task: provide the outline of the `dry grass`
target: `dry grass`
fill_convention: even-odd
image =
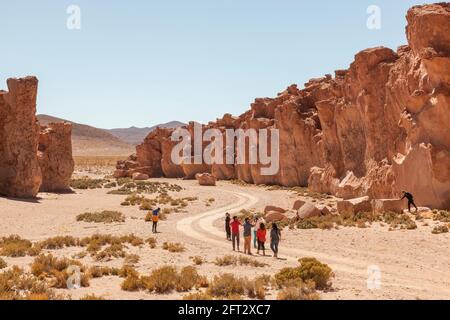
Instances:
[[[104,298],[100,296],[96,296],[95,294],[92,294],[88,295],[90,294],[83,296],[83,297],[79,299],[82,300],[105,300]]]
[[[80,167],[115,167],[117,163],[117,161],[126,159],[126,156],[74,156],[75,166]]]
[[[213,300],[213,297],[210,295],[206,293],[202,292],[195,292],[197,293],[192,293],[188,294],[183,297],[183,300],[191,300],[191,301],[195,300],[199,300],[204,301]]]
[[[304,285],[296,286],[292,286],[285,288],[281,291],[278,293],[277,298],[279,300],[319,300],[320,298],[319,296],[312,285],[302,284]]]
[[[163,250],[166,250],[173,253],[178,253],[186,251],[184,245],[180,243],[164,242],[163,245]]]
[[[227,298],[239,296],[239,297],[245,294],[245,279],[241,278],[238,278],[231,274],[227,273],[223,274],[214,276],[213,280],[210,285],[207,291],[208,294],[214,297],[223,298]]]
[[[432,231],[433,234],[439,234],[448,233],[449,231],[449,230],[448,226],[444,225],[441,225],[434,227]]]
[[[155,248],[156,248],[157,241],[156,238],[152,237],[149,237],[145,242],[149,244],[150,248],[154,249]]]
[[[0,238],[0,256],[17,257],[23,257],[27,255],[34,256],[40,253],[41,249],[39,246],[35,246],[28,240],[23,239],[17,235],[9,235],[11,236]]]
[[[140,256],[136,254],[127,254],[125,257],[124,263],[127,265],[134,265],[140,262]]]
[[[439,221],[445,223],[450,223],[450,211],[442,210],[433,210],[434,215],[433,218],[434,221]]]
[[[222,257],[217,257],[214,263],[218,266],[226,266],[237,265],[246,266],[259,267],[263,267],[267,266],[267,264],[259,262],[258,260],[254,259],[244,256],[239,256],[239,258],[235,256],[231,255],[227,255]]]
[[[79,239],[71,236],[58,236],[50,238],[47,239],[37,243],[36,245],[42,248],[43,249],[52,250],[61,249],[67,247],[74,247],[79,245]]]
[[[89,189],[98,189],[103,188],[103,184],[104,185],[111,182],[110,180],[102,179],[94,179],[87,177],[82,178],[72,179],[70,182],[70,187],[74,189],[84,190]]]
[[[190,258],[192,259],[192,260],[195,265],[202,265],[204,262],[204,258],[200,256],[195,256]]]
[[[0,258],[0,269],[3,269],[7,267],[7,264],[4,259]]]
[[[121,212],[104,210],[105,211],[100,212],[96,212],[92,213],[88,212],[78,215],[76,218],[77,221],[81,221],[93,223],[106,223],[121,222],[125,222],[125,218],[123,214]]]

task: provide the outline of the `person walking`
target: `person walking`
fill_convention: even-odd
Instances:
[[[237,216],[234,216],[232,222],[230,223],[232,236],[232,241],[233,251],[235,251],[237,246],[237,251],[240,251],[240,229],[241,223],[238,219]]]
[[[231,225],[230,227],[231,219],[230,215],[227,211],[225,219],[225,225],[226,237],[228,241],[231,241]]]
[[[152,231],[153,233],[157,233],[157,226],[159,219],[159,214],[161,209],[158,207],[157,209],[152,211],[152,220],[153,224],[152,227]]]
[[[243,230],[244,242],[244,254],[252,255],[251,254],[251,239],[252,229],[254,226],[254,225],[250,223],[250,219],[248,218],[246,218],[243,226],[244,232]]]
[[[274,254],[274,258],[278,258],[278,247],[279,243],[281,240],[281,232],[278,227],[276,223],[273,223],[270,235],[271,240],[270,245],[270,247]]]
[[[402,196],[401,200],[405,199],[405,197],[408,201],[408,210],[411,214],[411,205],[415,207],[417,213],[418,209],[418,207],[416,205],[414,201],[414,198],[412,194],[408,192],[404,191],[402,191],[403,196]]]
[[[266,231],[265,224],[261,222],[259,228],[257,232],[258,244],[258,254],[260,254],[260,250],[264,251],[263,252],[264,257],[265,255],[265,249],[266,235]]]

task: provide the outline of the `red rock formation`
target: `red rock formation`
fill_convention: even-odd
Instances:
[[[74,161],[72,155],[72,145],[71,141],[72,125],[68,123],[51,123],[46,127],[42,127],[39,139],[38,157],[42,175],[42,183],[39,191],[48,192],[63,192],[71,190],[69,186],[71,177],[74,170]]]
[[[21,79],[8,79],[7,82],[9,92],[0,91],[0,194],[5,196],[27,198],[36,196],[42,181],[41,172],[37,157],[39,133],[39,125],[37,122],[35,114],[36,110],[36,101],[38,81],[34,76]]]
[[[357,54],[349,70],[336,70],[334,79],[331,75],[309,81],[301,91],[294,84],[275,98],[256,99],[250,110],[238,117],[229,115],[208,124],[203,129],[216,128],[223,132],[227,129],[278,129],[280,134],[280,170],[276,175],[268,176],[261,175],[261,164],[213,164],[210,171],[220,179],[239,179],[249,183],[264,184],[279,184],[285,186],[309,186],[313,191],[329,193],[348,199],[369,195],[370,198],[395,198],[403,188],[414,194],[418,205],[450,209],[450,136],[448,127],[450,116],[450,4],[442,3],[414,7],[409,10],[407,16],[407,35],[409,45],[400,47],[396,52],[383,47],[364,50]],[[179,176],[187,173],[167,162],[173,143],[167,141],[169,132],[161,130],[148,136],[143,145],[138,147],[138,162],[149,169],[145,172],[153,176]],[[192,124],[188,128],[192,135]]]

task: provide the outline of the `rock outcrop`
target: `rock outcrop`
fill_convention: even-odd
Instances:
[[[21,79],[8,79],[7,82],[9,92],[0,91],[0,194],[6,196],[22,198],[28,198],[33,197],[38,193],[42,180],[41,171],[37,157],[38,148],[39,132],[40,128],[35,116],[36,110],[36,103],[38,80],[34,76]]]
[[[279,133],[280,156],[278,173],[271,175],[262,175],[260,169],[265,166],[258,164],[219,163],[211,165],[211,172],[219,179],[239,179],[248,183],[290,186],[307,186],[314,192],[329,193],[345,199],[350,199],[367,196],[371,199],[397,198],[403,189],[413,193],[418,205],[436,208],[450,209],[450,136],[448,126],[450,122],[450,18],[450,3],[440,3],[410,8],[407,15],[407,31],[408,45],[399,47],[396,51],[382,47],[367,49],[358,53],[349,69],[336,71],[334,77],[330,75],[310,80],[302,90],[294,84],[274,98],[256,99],[249,110],[237,118],[227,114],[222,118],[203,126],[202,130],[214,128],[224,133],[227,129],[277,129]],[[137,148],[139,165],[146,168],[143,172],[155,177],[159,176],[174,177],[185,176],[192,177],[196,170],[170,163],[170,154],[174,144],[169,138],[170,130],[160,129],[148,136],[142,145]],[[230,150],[224,145],[222,150],[224,155]],[[187,128],[192,135],[193,128],[191,123]],[[250,152],[247,146],[246,153],[247,159]]]
[[[199,185],[204,186],[215,186],[216,184],[216,177],[211,174],[207,173],[197,173],[195,176],[196,180],[198,181]]]
[[[0,195],[21,198],[31,198],[36,196],[39,190],[46,191],[66,191],[69,185],[69,181],[73,171],[73,164],[71,142],[71,124],[53,124],[42,130],[36,118],[36,104],[38,81],[36,77],[27,77],[19,79],[7,79],[8,91],[0,91]]]
[[[42,127],[39,138],[38,155],[39,164],[41,169],[42,177],[42,183],[40,187],[40,191],[45,192],[66,192],[71,190],[69,186],[71,177],[74,170],[74,161],[72,155],[72,144],[71,139],[72,125],[68,123],[50,123],[47,127]]]

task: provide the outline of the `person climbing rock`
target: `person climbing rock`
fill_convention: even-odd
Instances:
[[[401,200],[405,199],[405,197],[408,201],[408,211],[411,212],[411,205],[415,207],[417,213],[418,209],[418,208],[414,202],[414,199],[412,194],[408,192],[404,191],[402,191],[403,196],[402,196]]]

